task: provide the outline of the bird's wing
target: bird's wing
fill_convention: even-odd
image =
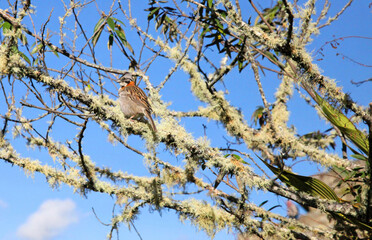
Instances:
[[[148,99],[146,95],[142,89],[137,86],[133,85],[125,87],[125,91],[128,91],[129,95],[128,93],[129,98],[138,104],[142,106],[147,110],[152,111],[150,104],[149,105]]]

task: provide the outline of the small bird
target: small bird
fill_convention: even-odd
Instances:
[[[289,218],[293,218],[297,219],[299,215],[299,212],[297,207],[292,201],[288,200],[287,200],[286,204],[287,208],[287,215]]]
[[[130,119],[136,118],[140,118],[144,116],[148,119],[151,125],[153,131],[156,132],[156,128],[153,120],[151,116],[152,109],[149,103],[146,95],[141,88],[135,85],[132,75],[129,71],[116,81],[120,84],[119,95],[119,100],[121,111],[123,112],[124,116]]]

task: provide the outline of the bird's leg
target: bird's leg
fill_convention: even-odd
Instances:
[[[135,121],[134,118],[136,115],[132,115],[129,119],[130,120],[133,122]]]
[[[129,119],[129,120],[134,121],[140,121],[142,118],[141,114],[134,114],[136,115],[132,115]]]

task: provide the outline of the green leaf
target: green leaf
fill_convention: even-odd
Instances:
[[[213,2],[213,0],[208,0],[207,4],[208,8],[212,8]]]
[[[53,49],[50,45],[47,45],[47,46],[53,53],[55,55],[59,58],[58,52]]]
[[[153,9],[152,10],[149,14],[147,18],[149,19],[147,20],[151,20],[154,16],[155,14],[155,17],[158,13],[160,9],[160,7],[157,7]]]
[[[119,29],[114,32],[118,35],[119,39],[123,42],[124,45],[124,42],[127,42],[124,30],[120,29],[119,31]]]
[[[112,31],[115,31],[115,24],[112,18],[108,17],[107,20],[107,22]]]
[[[19,51],[19,53],[24,60],[29,64],[31,65],[31,62],[29,58],[23,53]]]
[[[304,176],[298,175],[291,172],[287,170],[277,168],[269,164],[265,161],[256,155],[280,180],[286,184],[286,185],[291,186],[298,190],[298,191],[305,192],[315,197],[319,197],[325,199],[334,200],[340,203],[340,200],[334,191],[326,184],[320,180],[315,178]]]
[[[6,34],[8,30],[9,31],[11,29],[12,25],[8,22],[4,22],[2,25],[3,30],[3,34]]]
[[[315,96],[315,100],[320,107],[323,114],[327,119],[329,121],[336,127],[352,142],[363,152],[368,155],[369,153],[369,144],[367,136],[355,127],[355,125],[342,113],[336,109],[327,102],[319,95],[314,91]]]
[[[235,158],[237,160],[241,161],[242,160],[240,156],[236,154],[231,154],[231,156]]]
[[[113,21],[114,19],[115,21],[120,23],[124,26],[127,26],[124,24],[125,23],[120,20],[116,18],[112,17]]]
[[[261,207],[269,201],[267,200],[263,201],[263,202],[259,204],[259,207]]]
[[[243,62],[240,60],[238,60],[238,67],[240,73],[243,69]]]
[[[249,163],[243,160],[239,155],[235,154],[231,154],[232,157],[236,160],[244,164],[250,165],[249,164]]]
[[[163,24],[165,20],[166,14],[164,13],[165,14],[161,14],[161,17],[157,19],[156,28],[157,31],[158,29],[162,24],[163,26]]]
[[[103,30],[103,26],[102,24],[104,21],[103,17],[102,19],[101,17],[95,26],[94,29],[94,35],[92,39],[93,46],[95,47],[95,46],[98,41],[101,34]]]
[[[15,46],[12,47],[12,52],[20,55],[27,63],[31,65],[31,61],[30,60],[23,52],[19,51],[19,49]]]
[[[298,175],[286,170],[279,169],[269,164],[262,159],[256,155],[279,179],[286,184],[295,188],[299,191],[305,192],[313,196],[319,197],[325,199],[334,200],[341,203],[341,200],[329,186],[323,182],[315,178]],[[339,217],[347,221],[357,225],[371,232],[372,231],[372,227],[362,222],[358,219],[348,216],[343,215],[345,214],[339,213],[334,213]]]
[[[207,32],[210,32],[210,28],[209,27],[205,27],[202,32],[200,36],[200,38],[203,38]]]
[[[223,26],[219,20],[217,19],[215,19],[215,22],[218,28],[217,30],[222,34],[225,35],[227,34],[224,32]]]
[[[173,23],[172,19],[171,19],[167,16],[166,15],[165,20],[167,23]]]
[[[39,44],[32,49],[31,54],[32,55],[39,51],[42,47],[42,44],[41,43]]]
[[[109,51],[110,50],[111,50],[113,43],[113,34],[110,34],[109,37],[107,45]]]
[[[274,206],[269,209],[268,210],[268,211],[272,211],[274,209],[278,207],[281,207],[281,205],[276,205]]]
[[[273,62],[277,63],[278,61],[278,60],[277,56],[276,56],[270,52],[269,51],[265,51],[265,55],[267,55],[267,57],[271,59]]]
[[[359,160],[367,161],[369,159],[365,156],[360,154],[351,154],[353,155],[349,155],[352,157]]]
[[[115,31],[115,32],[125,47],[129,49],[132,54],[134,55],[134,52],[132,47],[128,42],[126,38],[124,30],[120,27],[120,28]]]
[[[21,42],[22,40],[23,45],[27,45],[27,37],[23,34],[21,34],[20,36]]]
[[[99,31],[98,30],[101,26],[104,21],[104,18],[100,18],[98,22],[96,24],[94,28],[93,34],[94,32],[95,34]]]
[[[219,9],[216,11],[224,18],[226,18],[227,14],[227,12],[225,10]]]

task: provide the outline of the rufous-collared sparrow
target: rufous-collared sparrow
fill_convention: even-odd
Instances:
[[[156,128],[153,120],[151,116],[152,109],[149,103],[146,95],[140,87],[136,86],[131,73],[127,72],[120,78],[116,81],[120,84],[119,95],[119,100],[121,111],[123,112],[124,116],[131,119],[136,118],[142,118],[144,115],[148,119],[151,125],[153,131],[156,132]]]

